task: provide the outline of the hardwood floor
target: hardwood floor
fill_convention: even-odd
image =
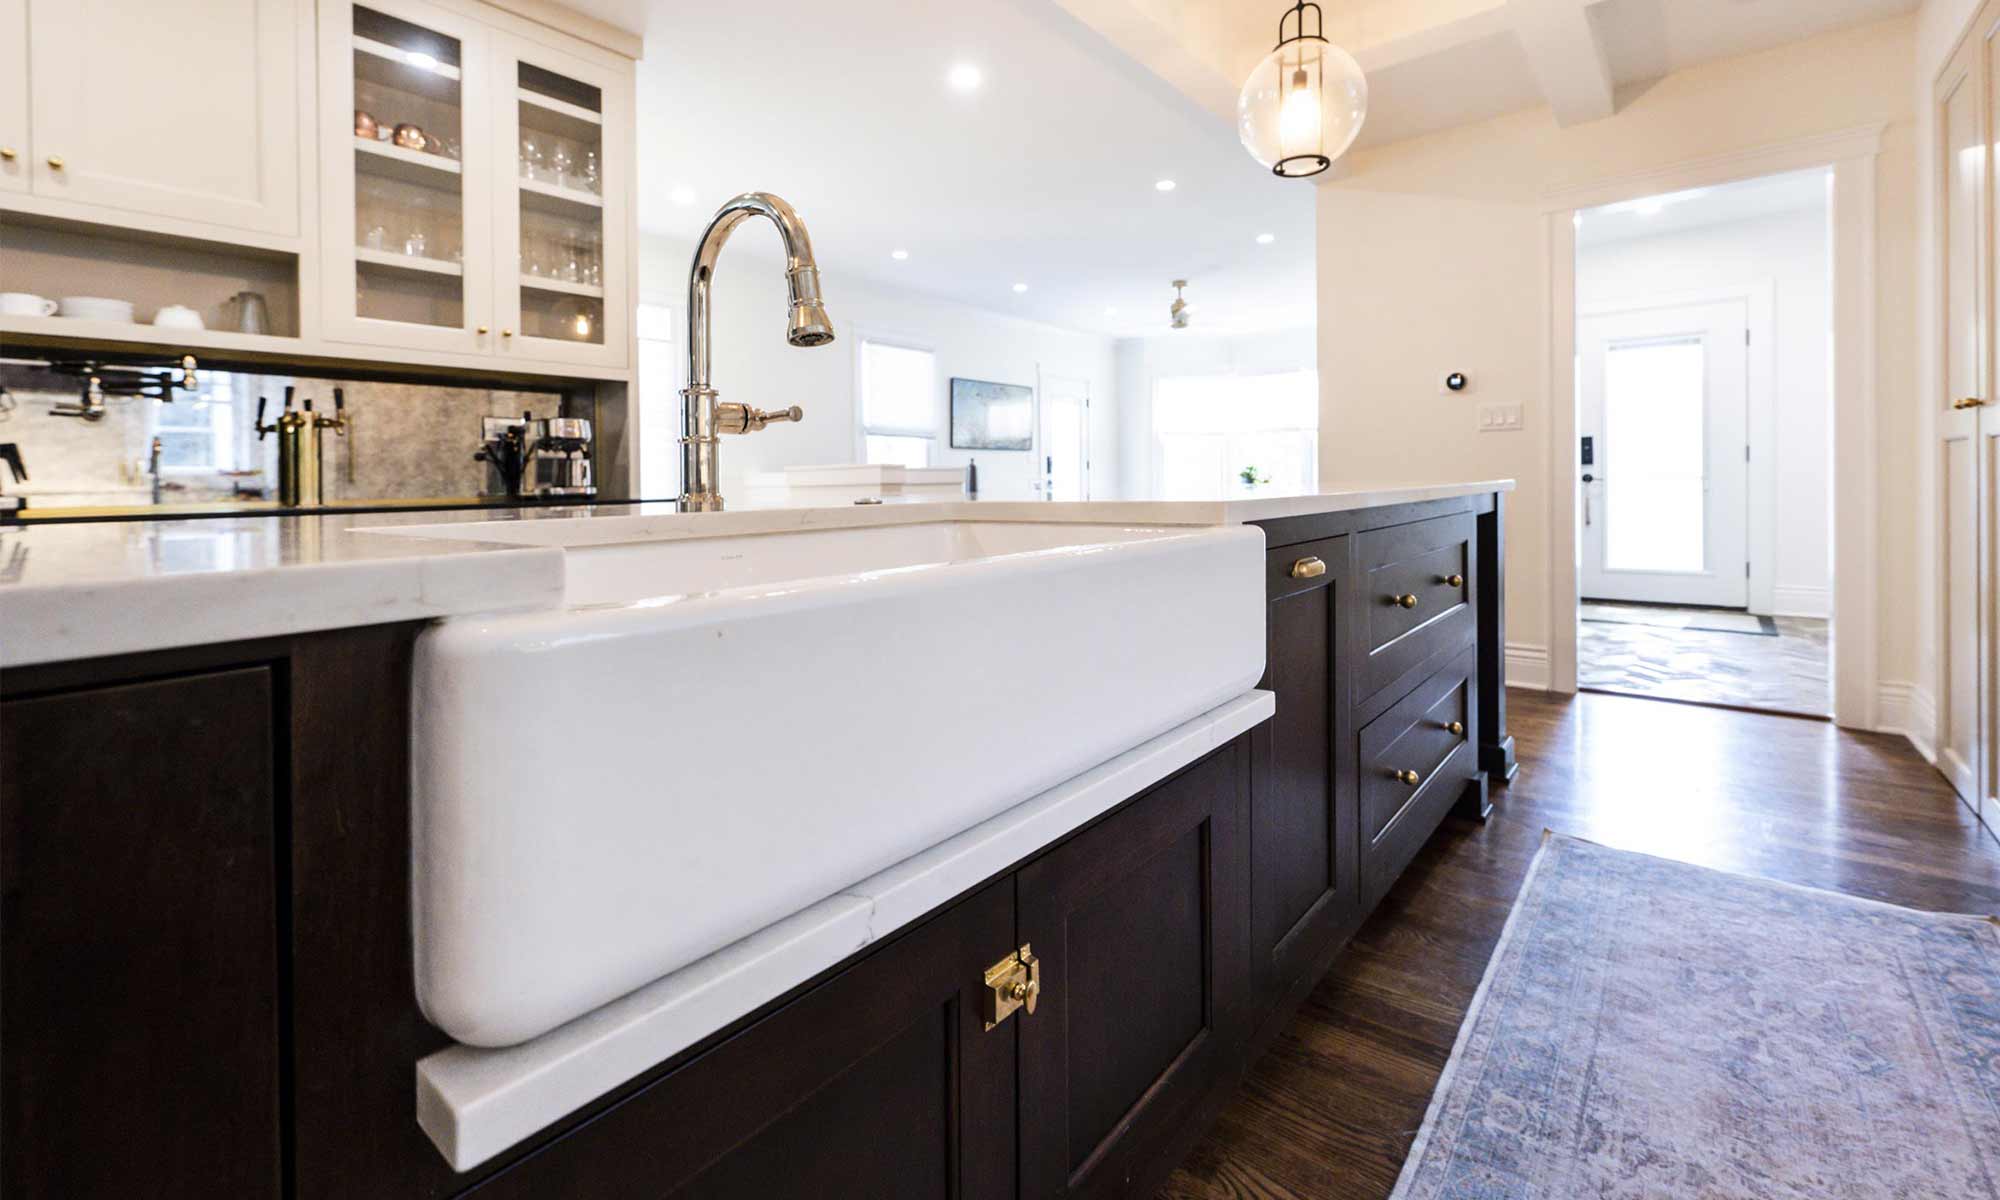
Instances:
[[[1600,695],[1561,698],[1512,691],[1507,702],[1522,767],[1485,826],[1453,819],[1440,829],[1249,1076],[1218,1122],[1168,1182],[1162,1197],[1383,1200],[1393,1185],[1545,828],[1626,849],[1933,910],[2000,914],[2000,846],[1901,737],[1848,733],[1823,722]]]

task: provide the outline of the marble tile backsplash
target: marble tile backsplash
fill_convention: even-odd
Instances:
[[[147,505],[155,494],[148,463],[152,437],[162,437],[161,504],[276,498],[276,435],[258,441],[254,428],[258,396],[268,397],[267,421],[281,409],[287,384],[322,413],[333,412],[333,380],[203,371],[199,396],[178,391],[172,404],[144,398],[107,398],[105,416],[95,423],[51,413],[52,408],[79,400],[74,381],[33,367],[0,366],[0,382],[12,407],[0,400],[0,442],[17,442],[30,477],[26,483],[0,482],[1,489],[30,498],[32,508]],[[484,416],[558,415],[562,401],[558,394],[412,384],[341,382],[350,427],[344,437],[325,433],[322,455],[326,501],[474,498],[485,491],[487,467],[474,459]]]

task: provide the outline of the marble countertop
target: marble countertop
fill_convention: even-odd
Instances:
[[[1066,502],[932,497],[915,492],[881,496],[881,504],[829,503],[805,490],[751,497],[725,513],[683,514],[672,504],[246,517],[0,526],[0,668],[422,618],[555,607],[564,594],[564,551],[555,544],[536,544],[533,522],[582,518],[604,531],[587,541],[618,542],[961,520],[1198,525],[1228,524],[1512,490],[1511,479],[1438,484],[1332,485],[1310,494],[1187,500],[1118,499]],[[463,537],[440,526],[465,526]]]

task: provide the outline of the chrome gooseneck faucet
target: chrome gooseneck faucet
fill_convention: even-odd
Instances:
[[[834,341],[833,327],[821,301],[817,268],[807,231],[790,204],[773,194],[754,192],[733,197],[718,210],[698,243],[692,265],[688,292],[687,387],[681,392],[683,408],[683,484],[680,500],[685,511],[722,511],[724,504],[719,488],[718,447],[720,435],[756,432],[777,421],[799,421],[803,414],[798,406],[768,412],[737,403],[718,403],[718,394],[710,385],[710,293],[716,263],[724,244],[736,227],[751,216],[764,216],[777,225],[786,253],[786,275],[790,294],[787,339],[792,346],[817,347]]]

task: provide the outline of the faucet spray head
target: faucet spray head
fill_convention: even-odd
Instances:
[[[821,301],[816,266],[802,265],[788,272],[790,303],[787,338],[790,345],[797,347],[817,347],[832,343],[835,339],[832,323]]]

